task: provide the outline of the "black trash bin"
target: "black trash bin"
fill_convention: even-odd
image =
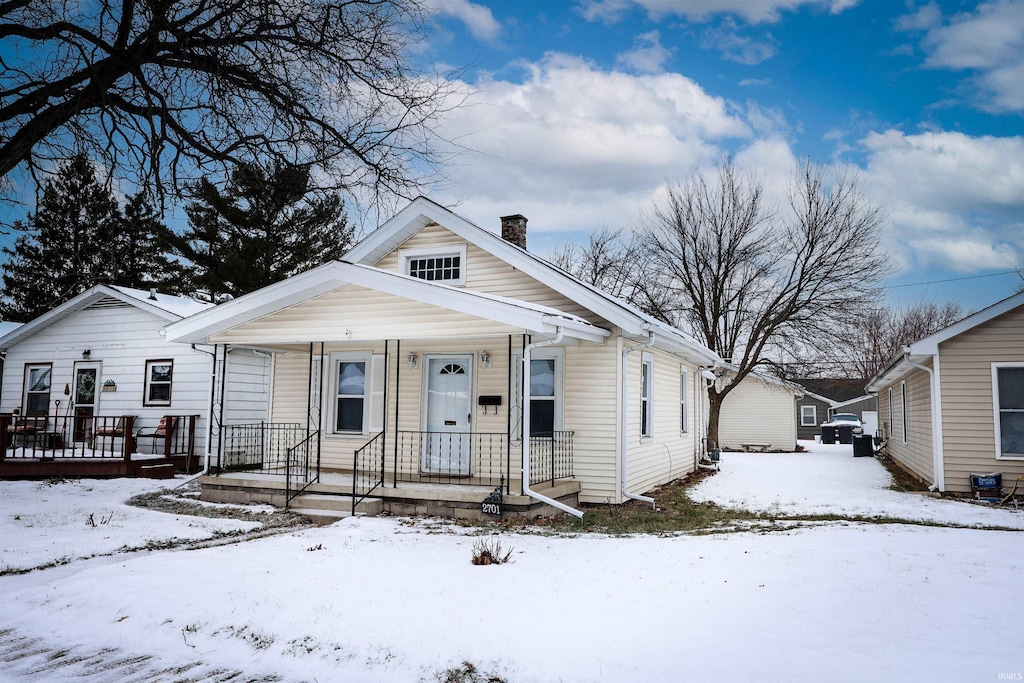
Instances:
[[[853,437],[853,453],[854,457],[858,457],[873,456],[873,437],[870,435],[857,435]]]
[[[838,427],[839,444],[849,444],[853,443],[853,426],[849,425],[842,425]]]
[[[837,428],[832,426],[823,426],[821,429],[821,444],[835,444],[837,436]]]

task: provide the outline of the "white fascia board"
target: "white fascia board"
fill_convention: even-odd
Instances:
[[[1024,291],[1000,301],[910,345],[910,353],[915,356],[931,356],[938,354],[938,345],[943,342],[1019,307],[1024,305]]]
[[[519,305],[512,301],[477,294],[472,291],[449,287],[362,265],[339,262],[332,262],[182,320],[166,328],[168,341],[208,343],[210,336],[351,284],[519,328],[535,333],[554,332],[555,327],[563,327],[568,336],[589,340],[600,340],[611,334],[582,320],[551,315],[550,310],[539,310],[526,304]]]
[[[815,399],[823,402],[827,404],[831,408],[838,406],[838,402],[828,398],[815,393],[808,391],[805,387],[802,391],[803,396]]]
[[[836,404],[831,407],[836,408],[841,408],[859,402],[875,398],[876,397],[869,394],[866,394],[861,396]]]
[[[624,335],[646,335],[653,330],[657,334],[675,338],[678,349],[684,349],[699,362],[720,363],[719,357],[682,332],[644,315],[621,301],[563,272],[544,260],[424,197],[419,197],[348,251],[343,258],[347,261],[371,265],[428,223],[436,223],[462,238],[499,258],[524,273],[564,295],[618,327]]]
[[[17,328],[0,338],[0,349],[5,350],[25,339],[59,321],[71,314],[83,309],[95,302],[106,297],[114,298],[168,321],[178,321],[180,317],[160,308],[145,304],[110,287],[102,284],[97,285]]]
[[[891,360],[888,366],[867,384],[866,390],[871,393],[875,393],[899,380],[917,368],[908,360],[905,353]],[[923,354],[911,353],[909,357],[911,361],[921,364],[932,358],[932,354]]]

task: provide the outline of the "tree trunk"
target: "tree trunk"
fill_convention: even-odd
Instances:
[[[710,386],[708,390],[709,407],[708,412],[707,447],[709,448],[721,447],[719,440],[719,429],[720,413],[724,395],[714,386]]]

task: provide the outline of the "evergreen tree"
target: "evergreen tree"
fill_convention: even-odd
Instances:
[[[99,282],[109,281],[115,266],[114,244],[121,225],[121,213],[111,193],[97,180],[94,168],[87,158],[79,154],[64,164],[53,179],[45,184],[36,211],[13,227],[21,233],[13,248],[4,247],[2,315],[5,319],[23,321],[32,319]]]
[[[2,316],[9,320],[28,321],[99,283],[116,284],[141,288],[159,286],[165,291],[175,291],[169,260],[160,250],[158,238],[165,230],[156,211],[142,193],[128,199],[123,213],[111,192],[97,179],[94,165],[83,155],[78,155],[62,165],[54,179],[45,184],[35,212],[13,226],[22,233],[12,247],[4,247]]]
[[[183,260],[178,266],[180,279],[188,284],[196,297],[212,300],[226,293],[237,297],[340,257],[351,244],[355,230],[348,225],[341,196],[309,197],[310,173],[307,167],[277,165],[269,172],[254,164],[246,164],[236,168],[223,191],[204,179],[192,189],[197,199],[185,207],[190,227],[181,236],[167,231],[166,238],[173,254]]]

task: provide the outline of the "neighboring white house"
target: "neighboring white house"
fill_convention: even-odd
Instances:
[[[721,363],[721,358],[687,335],[582,282],[526,250],[526,219],[520,215],[502,217],[502,235],[482,228],[427,199],[420,197],[352,248],[346,257],[168,326],[168,338],[183,342],[257,348],[274,353],[270,432],[284,435],[284,425],[303,426],[287,445],[289,456],[254,451],[227,434],[224,448],[227,465],[262,470],[264,477],[247,483],[239,478],[228,496],[236,500],[241,488],[267,489],[267,472],[312,462],[300,485],[325,492],[327,476],[352,475],[376,495],[411,508],[417,495],[434,497],[416,509],[441,511],[437,500],[444,499],[451,515],[459,505],[480,507],[482,486],[489,491],[502,482],[505,505],[546,501],[541,486],[558,500],[620,503],[696,469],[705,428],[696,418],[702,392],[701,370]],[[203,496],[214,497],[232,485],[229,477],[205,479]]]
[[[211,403],[220,403],[212,387],[213,349],[167,342],[163,327],[213,306],[186,298],[116,286],[98,285],[0,337],[0,351],[5,353],[0,411],[15,421],[32,419],[32,431],[48,435],[44,446],[81,456],[102,449],[107,442],[96,445],[96,431],[116,429],[122,416],[133,417],[132,432],[155,433],[163,416],[177,416],[170,436],[177,440],[176,450],[189,436],[194,457],[206,453]],[[270,356],[250,351],[240,351],[229,355],[227,393],[232,399],[233,411],[225,411],[225,419],[258,421],[266,418],[269,399]],[[157,452],[163,443],[155,437],[138,442],[138,449]],[[13,451],[6,462],[12,464]]]
[[[719,421],[719,444],[721,448],[737,449],[753,447],[790,451],[794,450],[797,444],[797,427],[793,417],[797,399],[803,395],[802,388],[792,383],[765,375],[750,373],[723,400]]]
[[[903,353],[893,358],[866,388],[878,398],[878,419],[886,439],[885,451],[906,469],[939,491],[970,493],[970,473],[1002,472],[1007,483],[1024,474],[1024,293],[1019,293],[984,309],[906,347]]]

